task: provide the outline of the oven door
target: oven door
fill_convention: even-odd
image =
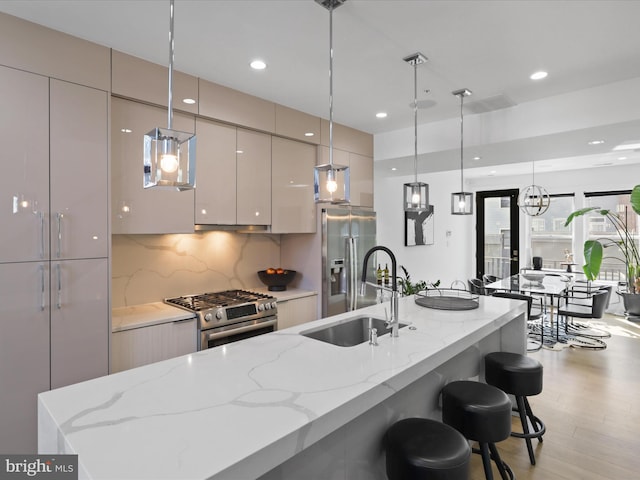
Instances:
[[[277,316],[272,316],[250,321],[241,322],[216,328],[201,331],[199,349],[203,350],[245,339],[259,335],[275,331],[277,327]]]

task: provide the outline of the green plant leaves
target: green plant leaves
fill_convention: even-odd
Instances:
[[[569,225],[572,221],[576,217],[584,215],[593,211],[599,211],[601,207],[588,207],[573,212],[568,216],[566,221],[565,223],[565,227]]]
[[[598,240],[587,240],[584,244],[584,251],[585,265],[583,266],[583,270],[588,280],[596,280],[600,270],[603,256],[603,246]]]
[[[640,185],[636,185],[631,192],[630,201],[633,209],[636,214],[640,215]]]

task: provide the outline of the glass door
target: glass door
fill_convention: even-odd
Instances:
[[[477,212],[476,223],[476,277],[481,279],[484,274],[494,275],[499,278],[505,278],[518,273],[519,269],[519,209],[517,205],[519,191],[516,189],[477,192],[476,197]]]

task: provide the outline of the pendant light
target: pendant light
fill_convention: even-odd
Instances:
[[[548,209],[550,205],[550,197],[546,189],[540,186],[535,184],[535,160],[532,163],[532,184],[528,186],[520,192],[518,199],[518,205],[523,213],[530,216],[539,216],[545,213]]]
[[[427,62],[427,57],[420,53],[415,53],[402,59],[414,67],[414,100],[413,104],[414,118],[414,182],[404,184],[404,194],[403,198],[404,208],[405,212],[415,212],[428,210],[429,206],[429,188],[426,183],[418,182],[417,177],[417,109],[417,66]]]
[[[317,3],[329,10],[329,163],[318,165],[314,168],[314,194],[316,203],[348,204],[350,200],[350,175],[348,166],[333,164],[333,19],[333,10],[343,4],[345,0],[316,0]]]
[[[155,128],[144,136],[144,188],[157,187],[163,187],[176,188],[181,191],[195,188],[195,155],[196,139],[195,134],[173,130],[172,88],[173,84],[174,40],[174,0],[170,0],[169,43],[168,110],[168,128]]]
[[[473,94],[469,89],[461,89],[452,92],[453,95],[460,97],[460,191],[452,193],[451,200],[451,213],[455,215],[471,215],[473,212],[473,197],[471,192],[464,192],[464,186],[463,172],[464,168],[463,159],[464,155],[463,144],[464,134],[463,107],[464,97]]]

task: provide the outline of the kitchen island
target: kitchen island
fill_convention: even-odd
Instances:
[[[482,357],[487,351],[525,352],[525,302],[481,296],[479,309],[467,311],[447,311],[427,309],[416,305],[412,297],[400,299],[400,321],[410,325],[400,329],[399,337],[379,336],[377,347],[365,343],[351,347],[341,347],[302,336],[300,332],[362,314],[384,317],[389,304],[377,305],[208,350],[152,364],[48,392],[39,395],[39,454],[78,453],[80,478],[119,480],[138,479],[231,479],[236,480],[296,478],[385,478],[381,441],[386,427],[400,418],[411,416],[439,417],[438,391],[448,381],[466,378],[482,378]]]

